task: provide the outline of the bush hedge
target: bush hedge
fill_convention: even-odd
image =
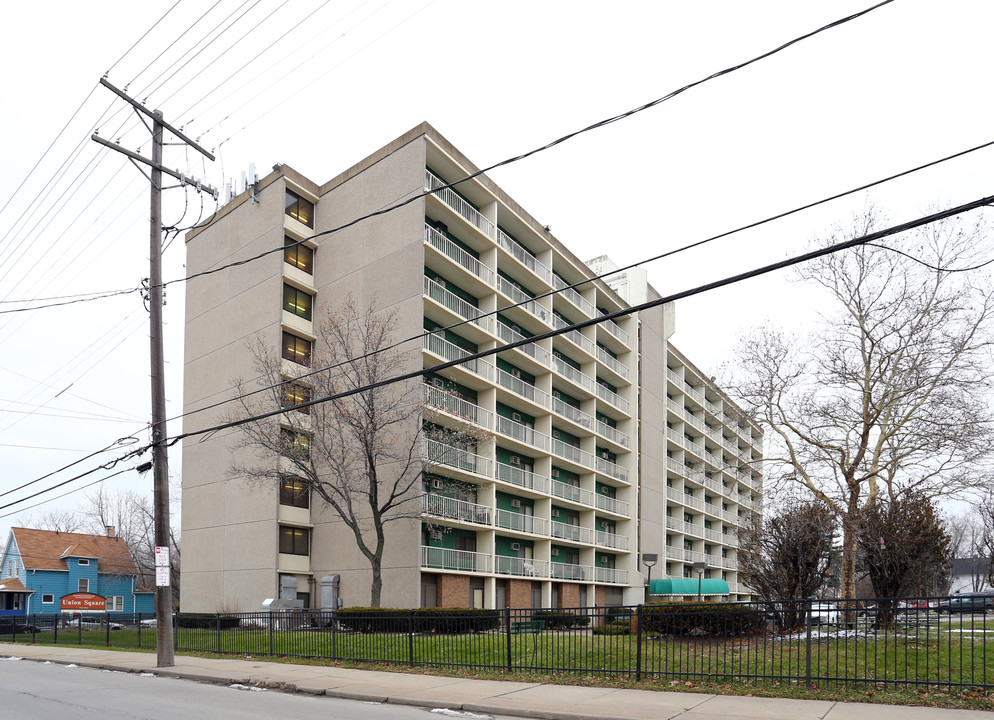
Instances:
[[[497,610],[488,610],[457,608],[396,609],[368,607],[353,607],[339,610],[336,614],[339,626],[345,630],[368,633],[404,633],[412,631],[416,633],[459,634],[492,630],[500,627],[501,613]]]
[[[541,620],[545,622],[545,627],[552,630],[559,629],[566,629],[578,627],[584,627],[590,624],[590,618],[585,615],[580,615],[552,610],[536,610],[532,616],[532,620]]]
[[[223,630],[235,628],[239,627],[241,621],[239,617],[225,615],[195,614],[181,614],[176,615],[176,625],[181,628],[196,629],[208,629],[215,630],[219,628]]]
[[[650,603],[643,607],[641,632],[668,635],[730,636],[764,631],[766,624],[762,611],[754,606],[725,603],[687,601],[689,602],[676,602]]]

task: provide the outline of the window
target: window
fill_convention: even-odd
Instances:
[[[78,578],[78,587],[77,592],[84,593],[89,592],[89,580],[86,578]]]
[[[88,566],[89,564],[89,559],[79,559],[78,561],[78,565],[81,566]]]
[[[124,596],[106,596],[106,610],[109,612],[124,612]]]
[[[18,573],[19,568],[18,559],[12,559],[8,561],[8,577],[16,577]]]
[[[299,555],[308,555],[309,551],[309,536],[310,532],[308,529],[283,526],[280,526],[279,549],[279,553]]]
[[[42,594],[42,604],[50,604],[54,603],[54,594]]]
[[[305,480],[295,477],[285,476],[280,479],[280,488],[279,503],[282,505],[304,508],[309,508],[309,485]]]
[[[287,380],[283,385],[282,402],[282,407],[289,407],[309,402],[312,398],[312,390],[310,386],[299,382],[295,382]],[[303,407],[297,408],[297,412],[305,414],[310,414],[310,407]]]
[[[285,210],[286,214],[309,227],[314,228],[314,204],[291,190],[287,189],[285,199]]]
[[[282,357],[286,359],[305,366],[309,366],[311,358],[311,342],[285,331],[284,330],[282,338]]]
[[[280,428],[280,442],[281,454],[301,461],[305,461],[309,460],[309,435],[284,428]]]
[[[284,284],[283,299],[283,309],[306,320],[311,320],[312,316],[312,312],[313,296],[288,284]]]
[[[285,237],[284,262],[295,267],[308,274],[313,274],[314,250],[308,246],[289,237]]]

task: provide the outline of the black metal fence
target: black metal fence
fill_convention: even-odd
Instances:
[[[664,603],[622,607],[480,610],[434,609],[402,610],[281,611],[235,614],[179,614],[174,617],[175,649],[247,656],[291,656],[414,666],[465,667],[496,671],[626,676],[639,680],[733,683],[775,681],[819,686],[840,685],[994,689],[994,596],[968,596],[948,598],[866,599],[849,601],[797,600],[772,603]],[[147,616],[31,616],[16,619],[0,618],[0,641],[153,648],[156,640],[154,619]]]

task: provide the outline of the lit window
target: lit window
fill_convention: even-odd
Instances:
[[[285,237],[284,261],[308,274],[313,274],[313,266],[314,250],[311,248],[289,237]]]
[[[281,505],[305,508],[309,508],[309,485],[305,480],[295,477],[283,476],[280,480],[280,492],[279,501]]]
[[[287,188],[285,199],[285,210],[286,214],[309,227],[314,228],[314,204]]]
[[[86,578],[78,578],[78,588],[77,592],[84,593],[89,592],[89,580]]]
[[[313,297],[309,294],[290,285],[284,283],[283,300],[283,309],[306,320],[311,320]]]
[[[285,331],[284,330],[282,338],[282,357],[286,359],[302,365],[309,366],[311,358],[311,342]]]
[[[280,428],[280,445],[282,454],[288,457],[303,461],[309,460],[309,436],[304,433],[297,432],[284,428]]]
[[[309,402],[312,398],[312,391],[311,387],[302,383],[287,380],[283,385],[282,402],[282,407],[289,407]],[[306,414],[310,413],[310,407],[297,408],[297,411]]]
[[[280,526],[279,553],[299,555],[308,555],[309,551],[309,530],[304,528],[297,528],[284,526]]]
[[[109,612],[124,612],[124,596],[106,596],[106,610]]]

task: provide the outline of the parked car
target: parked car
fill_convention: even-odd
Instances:
[[[946,600],[942,600],[937,603],[935,608],[938,613],[972,613],[983,614],[988,610],[994,608],[994,596],[978,594],[971,594],[953,597]]]
[[[5,616],[0,617],[0,635],[35,633],[40,632],[40,628],[19,617]]]
[[[72,626],[78,626],[84,629],[103,629],[108,626],[112,630],[121,630],[124,626],[120,623],[96,616],[84,616],[72,622]]]
[[[836,625],[840,623],[840,612],[837,606],[831,603],[816,603],[811,605],[811,621],[812,625]]]

